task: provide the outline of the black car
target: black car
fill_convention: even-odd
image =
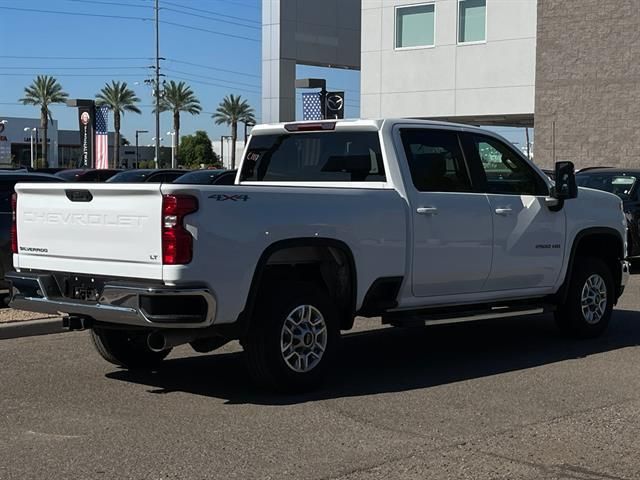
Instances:
[[[640,169],[626,169],[602,167],[583,169],[576,174],[576,181],[579,186],[600,190],[612,193],[621,198],[623,202],[623,207],[628,223],[628,253],[629,257],[640,257],[640,190],[639,185],[640,173]]]
[[[185,174],[176,179],[173,183],[178,184],[216,185],[234,185],[237,170],[212,169],[210,170],[196,170]]]
[[[77,182],[103,182],[122,171],[118,169],[67,169],[56,172],[55,176],[62,178],[68,181]]]
[[[4,280],[5,273],[13,270],[13,262],[11,250],[11,237],[12,213],[11,197],[15,192],[14,188],[16,183],[25,182],[65,182],[65,180],[53,175],[37,173],[31,173],[24,171],[6,172],[0,173],[0,288],[8,288],[8,284]]]
[[[186,170],[172,169],[133,169],[129,170],[125,170],[118,173],[107,180],[107,183],[172,183],[173,181],[187,172]]]

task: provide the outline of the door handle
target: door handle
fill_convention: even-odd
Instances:
[[[512,209],[507,207],[503,208],[497,208],[496,207],[495,212],[497,215],[506,216],[510,215],[512,213]]]
[[[435,207],[418,207],[416,211],[418,214],[425,215],[437,215],[439,210]]]

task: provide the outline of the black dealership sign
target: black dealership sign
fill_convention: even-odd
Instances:
[[[80,167],[85,168],[93,168],[94,162],[94,150],[93,146],[94,130],[94,107],[82,106],[78,108],[80,137],[81,156]]]
[[[344,114],[345,92],[343,91],[341,92],[327,92],[325,99],[325,105],[326,119],[344,119]]]

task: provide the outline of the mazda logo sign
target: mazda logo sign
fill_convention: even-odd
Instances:
[[[337,112],[341,110],[342,110],[344,104],[344,100],[341,95],[336,94],[332,94],[327,97],[327,107],[332,111]]]

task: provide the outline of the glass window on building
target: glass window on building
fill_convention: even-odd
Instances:
[[[486,40],[486,0],[459,0],[459,12],[458,43],[482,42]]]
[[[430,3],[428,4],[416,5],[405,7],[398,7],[396,10],[396,48],[401,48],[424,47],[434,46],[435,30],[435,4]]]

